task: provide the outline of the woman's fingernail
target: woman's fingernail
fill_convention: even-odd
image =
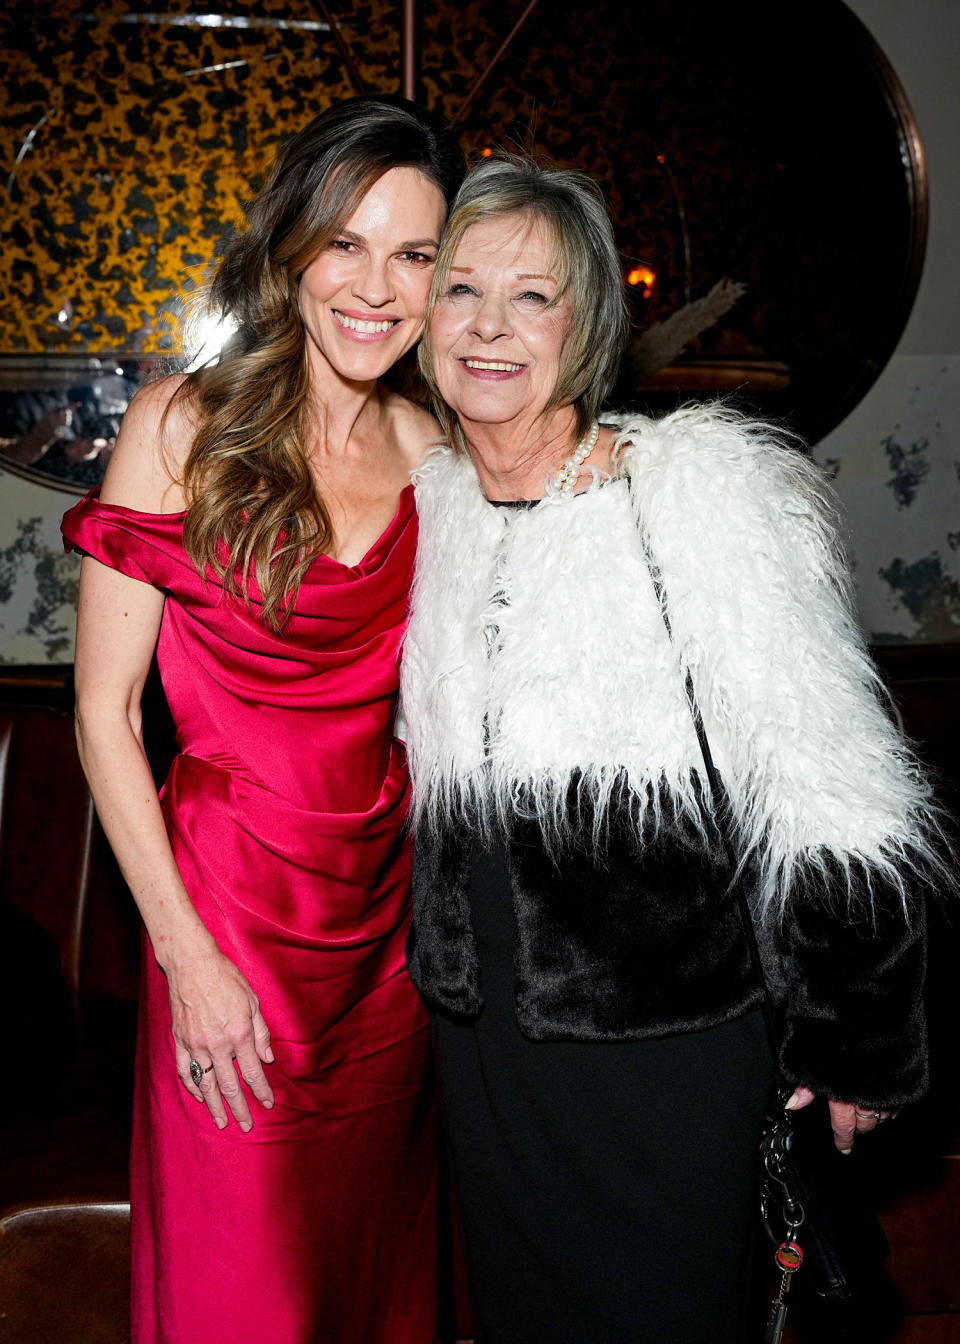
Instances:
[[[221,1117],[216,1119],[216,1122],[218,1129],[223,1130],[227,1125],[227,1120]]]
[[[840,1153],[844,1155],[850,1155],[852,1152],[852,1147],[843,1148],[839,1149]]]
[[[796,1109],[799,1103],[799,1099],[795,1092],[785,1104],[785,1110],[791,1110]]]

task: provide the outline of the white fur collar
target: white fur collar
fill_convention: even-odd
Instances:
[[[615,781],[625,773],[638,813],[656,826],[664,797],[678,814],[700,823],[695,779],[704,772],[683,685],[690,671],[713,754],[731,801],[744,855],[759,857],[767,905],[785,900],[802,865],[872,868],[902,883],[903,869],[933,857],[927,838],[934,825],[923,775],[879,702],[877,678],[852,619],[847,576],[838,552],[831,504],[818,470],[796,450],[775,441],[768,430],[723,409],[692,407],[657,421],[637,418],[623,422],[616,447],[620,476],[573,499],[553,494],[530,510],[498,508],[486,502],[469,459],[440,448],[416,475],[421,540],[401,677],[417,818],[451,816],[465,806],[504,817],[517,808],[539,815],[547,839],[565,824],[565,802],[576,771],[603,811]],[[643,554],[646,545],[660,567],[673,634],[668,638]]]

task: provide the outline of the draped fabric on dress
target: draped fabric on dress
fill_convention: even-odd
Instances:
[[[406,489],[393,521],[359,564],[348,567],[322,555],[311,565],[281,636],[258,622],[255,587],[250,611],[196,571],[182,547],[183,515],[149,515],[87,498],[65,515],[66,544],[167,594],[156,654],[180,749],[163,789],[162,808],[178,868],[201,919],[257,992],[277,1061],[266,1069],[277,1103],[268,1113],[247,1093],[255,1128],[245,1136],[233,1121],[223,1133],[177,1080],[166,981],[146,947],[142,988],[132,1162],[134,1344],[184,1344],[216,1338],[235,1344],[436,1344],[437,1259],[436,1112],[428,1080],[426,1017],[404,969],[403,945],[409,919],[409,847],[403,833],[408,790],[404,747],[392,737],[399,655],[417,534],[412,489]]]

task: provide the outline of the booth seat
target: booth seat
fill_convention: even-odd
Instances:
[[[76,753],[70,681],[26,677],[21,686],[0,675],[0,990],[7,1046],[0,1128],[0,1208],[23,1201],[75,1197],[111,1201],[128,1199],[127,1154],[139,952],[138,918],[97,821]]]
[[[0,1218],[0,1344],[129,1344],[129,1203],[93,1201],[36,1203],[8,1209]]]

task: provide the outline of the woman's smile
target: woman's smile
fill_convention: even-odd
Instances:
[[[358,340],[365,343],[385,338],[403,319],[398,316],[338,309],[334,308],[332,312],[335,320],[347,338]]]
[[[463,357],[459,361],[471,376],[485,380],[489,379],[498,380],[514,377],[524,372],[526,368],[526,364],[501,361],[496,361],[479,357]]]

